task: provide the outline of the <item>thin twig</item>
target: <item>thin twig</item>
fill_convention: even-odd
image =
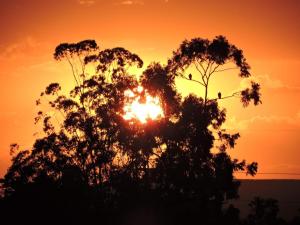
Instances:
[[[240,91],[237,92],[234,92],[233,94],[219,98],[210,99],[210,101],[219,100],[228,99],[226,98],[236,97],[238,93],[239,94],[242,92]]]
[[[201,82],[197,80],[187,78],[184,74],[176,72],[181,76],[181,77],[187,80],[195,82],[200,84],[205,87],[205,86],[206,85]]]
[[[216,72],[221,72],[225,71],[230,70],[238,69],[238,67],[234,67],[230,68],[227,68],[219,70],[214,71]]]

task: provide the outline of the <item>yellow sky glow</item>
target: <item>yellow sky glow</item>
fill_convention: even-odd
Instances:
[[[300,31],[300,1],[290,0],[269,1],[265,0],[242,1],[236,0],[220,1],[184,0],[145,0],[133,1],[111,0],[53,0],[49,1],[27,0],[12,0],[8,1],[0,1],[0,25],[2,32],[0,38],[0,155],[0,177],[2,177],[10,164],[9,147],[11,143],[19,143],[22,149],[30,148],[40,128],[33,124],[37,110],[35,100],[49,83],[59,82],[64,90],[69,90],[74,84],[67,62],[54,62],[53,55],[55,47],[62,42],[76,42],[86,39],[95,39],[101,48],[123,47],[139,55],[144,61],[144,68],[154,60],[165,64],[183,40],[198,37],[211,39],[217,35],[225,35],[231,43],[242,49],[251,67],[252,78],[260,82],[262,86],[262,106],[243,108],[238,98],[221,101],[221,106],[227,108],[227,117],[226,126],[233,131],[239,131],[241,135],[236,147],[229,153],[234,157],[259,162],[259,172],[282,173],[300,173],[299,135],[300,131],[300,47],[299,43]],[[228,71],[213,77],[208,96],[214,99],[219,91],[225,95],[244,86],[245,82],[239,79],[235,71]],[[182,94],[195,93],[203,97],[203,89],[187,80],[177,79],[176,84]],[[255,178],[300,178],[296,176],[280,174],[259,174]],[[143,112],[141,118],[152,117],[144,112],[146,107],[137,104],[138,112]],[[157,106],[155,96],[148,101]],[[151,106],[155,115],[157,109]]]

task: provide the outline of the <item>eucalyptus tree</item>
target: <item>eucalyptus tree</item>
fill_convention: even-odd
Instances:
[[[111,215],[115,212],[121,213],[131,204],[150,201],[163,214],[176,214],[173,224],[184,223],[187,218],[194,219],[200,215],[205,222],[216,223],[222,216],[222,206],[225,200],[237,197],[238,183],[234,177],[234,171],[245,171],[253,176],[256,172],[257,164],[231,158],[226,149],[234,147],[239,134],[231,134],[222,128],[226,118],[226,111],[218,106],[218,100],[229,97],[220,95],[215,99],[208,98],[210,80],[214,74],[231,68],[221,68],[228,63],[234,63],[239,70],[242,78],[250,76],[249,67],[240,49],[231,44],[221,35],[212,40],[198,38],[183,42],[165,66],[158,63],[152,63],[145,68],[139,80],[130,72],[132,67],[143,68],[143,62],[139,56],[121,47],[101,50],[94,40],[86,40],[76,43],[64,43],[57,46],[54,53],[54,58],[59,61],[66,60],[70,65],[75,85],[68,95],[63,93],[60,83],[50,83],[37,101],[38,106],[42,99],[46,100],[52,109],[61,115],[63,121],[56,121],[52,113],[39,111],[34,121],[43,123],[44,136],[37,139],[31,149],[20,151],[13,155],[12,164],[1,183],[4,189],[6,197],[14,196],[28,186],[44,182],[59,189],[76,190],[77,196],[86,191],[90,197],[82,197],[82,201],[88,212]],[[158,96],[163,113],[161,118],[147,119],[146,123],[142,123],[138,118],[125,119],[124,105],[132,103],[136,95],[141,103],[149,96]],[[193,94],[183,99],[175,86],[175,80],[178,76],[200,84],[204,89],[204,99]],[[260,103],[259,84],[252,83],[250,88],[232,94],[239,95],[245,107],[252,101],[256,105]],[[193,74],[187,74],[188,69],[193,66],[198,71],[199,79]],[[126,94],[129,89],[133,97]],[[218,152],[213,151],[217,144]],[[18,147],[13,145],[13,151]]]
[[[183,41],[177,50],[173,52],[173,56],[168,62],[168,69],[171,73],[184,79],[189,80],[198,84],[204,88],[204,101],[205,105],[209,101],[208,96],[209,84],[212,78],[218,73],[226,71],[238,70],[240,78],[247,78],[251,76],[250,71],[250,67],[243,54],[243,51],[232,44],[223,36],[217,36],[212,40],[197,38]],[[252,82],[250,87],[244,90],[234,92],[229,96],[222,96],[220,92],[218,94],[218,98],[211,100],[216,100],[236,96],[240,96],[244,106],[248,106],[251,100],[256,106],[261,102],[259,91],[260,87],[258,83]],[[197,74],[189,73],[187,76],[186,71],[192,67],[193,67]],[[227,73],[226,76],[230,76]]]
[[[257,162],[248,163],[244,160],[232,159],[227,150],[235,147],[236,141],[240,137],[239,133],[231,134],[221,127],[226,120],[226,110],[219,107],[218,100],[239,95],[243,105],[248,106],[251,101],[256,105],[261,103],[260,84],[252,82],[249,88],[235,92],[229,96],[223,96],[219,93],[218,98],[208,99],[210,81],[216,73],[238,69],[240,78],[250,78],[250,68],[241,50],[229,43],[225,37],[219,36],[212,40],[197,38],[183,42],[173,55],[166,66],[162,67],[157,64],[150,65],[143,75],[142,84],[167,102],[171,113],[165,118],[166,123],[159,139],[160,144],[155,168],[153,172],[153,179],[156,183],[160,196],[165,204],[163,209],[170,209],[170,217],[175,219],[170,223],[188,223],[188,217],[192,221],[201,215],[203,223],[220,223],[222,219],[222,208],[224,201],[238,197],[239,182],[234,178],[234,172],[243,171],[251,175],[255,175],[257,170]],[[172,92],[176,89],[175,80],[177,76],[198,84],[204,88],[204,98],[191,94],[183,99]],[[192,67],[198,72],[197,77],[188,71]],[[235,67],[227,67],[235,63]]]

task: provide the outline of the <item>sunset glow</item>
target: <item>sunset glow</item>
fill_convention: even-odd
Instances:
[[[300,131],[300,78],[299,74],[300,60],[300,47],[299,43],[300,31],[300,1],[290,0],[266,1],[257,0],[249,1],[227,0],[229,1],[167,0],[62,0],[56,1],[18,0],[4,1],[0,2],[0,26],[3,31],[0,38],[0,66],[0,94],[1,98],[0,115],[0,179],[4,176],[11,163],[9,149],[10,143],[19,143],[22,149],[29,149],[37,137],[32,135],[41,130],[32,122],[40,108],[36,108],[35,101],[48,84],[55,82],[59,83],[67,94],[74,84],[71,69],[66,61],[57,62],[53,58],[55,47],[61,43],[74,43],[87,39],[95,39],[101,50],[122,47],[138,55],[144,62],[143,68],[130,67],[129,74],[138,75],[152,62],[165,64],[183,41],[199,37],[211,39],[218,35],[225,35],[230,42],[241,48],[251,68],[252,78],[261,84],[263,104],[258,107],[251,106],[246,109],[241,105],[238,98],[229,98],[218,102],[221,108],[227,108],[226,128],[241,134],[234,151],[230,151],[231,157],[259,162],[259,172],[268,172],[277,174],[258,174],[255,179],[299,179],[300,176],[285,175],[281,173],[300,173],[299,135]],[[135,98],[129,99],[130,103],[121,106],[122,118],[129,123],[136,118],[144,122],[152,118],[159,118],[163,115],[160,107],[161,99],[155,100],[155,96],[150,96],[144,105]],[[233,90],[244,88],[248,81],[239,78],[236,70],[225,70],[212,77],[208,97],[215,100],[219,91],[224,96],[231,95]],[[203,97],[203,88],[199,83],[176,77],[176,89],[184,97],[191,93]],[[91,75],[95,73],[94,66],[86,66],[86,72]],[[196,79],[200,79],[196,71],[187,71]],[[133,89],[132,94],[137,95]]]
[[[160,99],[156,96],[157,97],[150,96],[145,90],[145,98],[143,102],[142,99],[141,95],[136,95],[133,91],[129,90],[125,91],[125,95],[129,100],[129,102],[125,104],[124,108],[123,108],[125,113],[122,117],[126,120],[138,119],[141,123],[146,123],[149,119],[153,120],[158,119],[164,117],[164,115],[163,110],[161,106]],[[143,87],[139,86],[135,91],[140,94],[144,91]]]

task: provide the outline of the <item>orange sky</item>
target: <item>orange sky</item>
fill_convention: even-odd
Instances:
[[[271,172],[300,173],[300,79],[299,75],[300,61],[300,47],[299,43],[300,29],[300,1],[292,0],[273,1],[261,0],[211,1],[191,0],[62,0],[10,0],[0,2],[0,99],[0,177],[4,174],[9,164],[9,144],[16,142],[24,148],[30,147],[34,139],[33,134],[40,130],[32,124],[36,111],[35,100],[46,85],[52,82],[60,82],[66,89],[73,84],[67,64],[55,62],[52,58],[53,50],[60,42],[75,42],[85,39],[95,39],[102,48],[122,46],[140,55],[146,64],[152,61],[160,61],[164,63],[183,40],[195,37],[211,38],[220,34],[224,35],[234,44],[243,49],[246,57],[252,68],[252,75],[262,83],[263,105],[244,109],[237,99],[227,100],[224,105],[228,110],[228,127],[239,130],[242,136],[231,155],[241,158],[257,161],[259,165],[259,172]],[[223,94],[244,85],[233,72],[232,79],[217,77],[213,82],[213,92],[221,90]],[[201,92],[198,88],[187,83],[181,82],[180,90],[185,94],[190,90]],[[257,175],[257,178],[300,178],[300,176],[276,175]]]

